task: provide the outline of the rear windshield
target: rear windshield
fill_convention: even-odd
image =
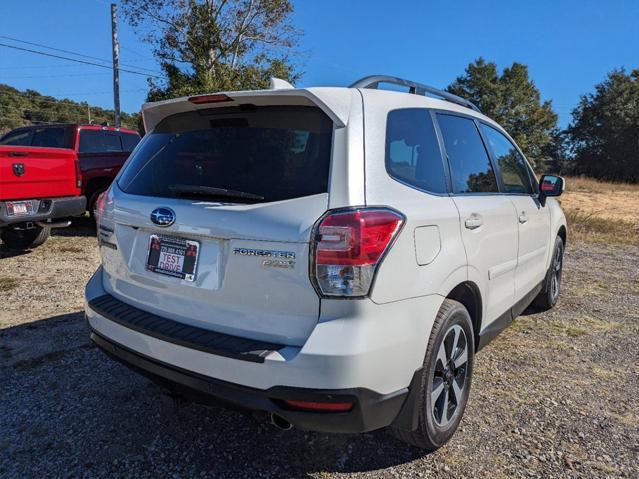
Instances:
[[[84,129],[80,131],[80,136],[79,153],[108,153],[131,152],[140,140],[139,136],[131,134],[108,130],[96,130]]]
[[[332,138],[332,122],[319,108],[311,107],[277,106],[259,107],[245,105],[241,107],[220,108],[187,112],[169,116],[157,125],[153,132],[145,136],[131,158],[118,182],[121,189],[130,194],[159,197],[182,198],[199,198],[225,202],[266,202],[283,200],[327,192]]]

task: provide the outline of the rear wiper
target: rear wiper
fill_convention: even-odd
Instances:
[[[219,198],[227,198],[251,200],[260,201],[264,200],[264,197],[256,194],[245,192],[228,189],[206,186],[175,184],[169,186],[168,189],[175,194],[179,196],[192,195]]]

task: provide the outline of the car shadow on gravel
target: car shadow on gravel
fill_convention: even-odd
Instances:
[[[0,242],[0,259],[6,259],[25,255],[31,253],[31,250],[18,250],[10,248],[5,244]]]
[[[73,237],[96,237],[96,227],[93,219],[86,215],[86,216],[74,218],[71,225],[69,227],[61,228],[55,228],[51,230],[51,237],[64,237],[68,238]],[[29,254],[33,251],[29,249],[22,250],[9,248],[9,247],[0,241],[0,259],[11,258]]]
[[[84,216],[73,218],[70,226],[65,228],[52,229],[52,236],[73,237],[96,237],[96,226],[94,220],[87,214]]]
[[[406,446],[383,431],[357,435],[330,435],[293,430],[284,432],[256,419],[249,413],[187,403],[178,405],[158,386],[109,359],[88,340],[88,331],[81,311],[0,330],[0,428],[4,436],[0,441],[0,476],[9,477],[58,474],[69,476],[110,476],[163,477],[173,475],[196,477],[301,477],[320,472],[367,472],[405,463],[424,456],[424,451]]]

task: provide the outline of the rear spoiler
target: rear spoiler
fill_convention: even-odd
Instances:
[[[227,92],[179,98],[144,104],[141,112],[146,133],[152,131],[160,121],[170,115],[190,111],[246,104],[263,105],[300,105],[317,106],[327,114],[334,123],[336,128],[341,128],[346,126],[352,103],[356,94],[361,99],[356,90],[341,88],[326,87],[305,89],[281,88],[266,90]],[[205,101],[207,97],[213,100]],[[220,97],[226,97],[223,101]]]

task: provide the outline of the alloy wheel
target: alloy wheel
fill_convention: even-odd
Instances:
[[[563,263],[563,248],[560,246],[558,246],[555,251],[552,267],[551,278],[551,295],[553,302],[558,298],[560,290],[561,280],[562,267]]]
[[[467,370],[469,350],[466,334],[461,326],[453,325],[446,332],[439,346],[432,382],[431,399],[431,407],[434,420],[438,426],[445,427],[452,421],[458,408],[463,402],[463,397],[466,386]]]

